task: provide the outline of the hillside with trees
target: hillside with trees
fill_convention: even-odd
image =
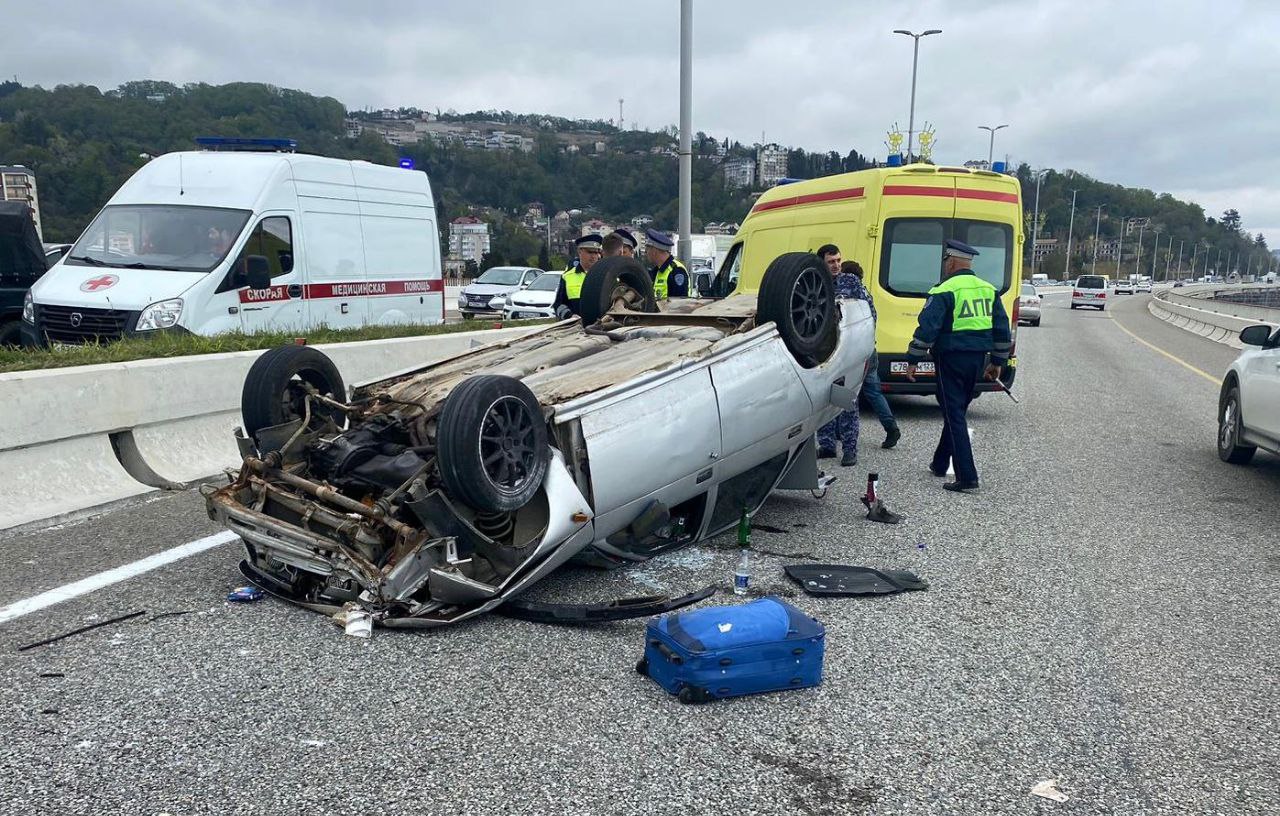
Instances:
[[[367,118],[373,114],[347,111],[339,100],[258,83],[215,85],[136,81],[105,92],[89,85],[63,85],[49,90],[0,81],[0,163],[23,164],[37,173],[46,241],[72,241],[116,189],[153,155],[193,148],[196,135],[296,138],[301,152],[394,165],[404,155],[430,174],[443,221],[483,206],[494,225],[494,256],[525,259],[537,254],[542,240],[517,223],[529,201],[541,201],[550,212],[573,208],[611,223],[648,213],[660,227],[675,228],[678,208],[674,129],[619,131],[612,123],[498,111],[437,113],[439,121],[504,124],[534,135],[534,150],[486,150],[427,140],[396,148],[370,130],[348,139],[343,117]],[[1266,251],[1265,241],[1240,231],[1240,215],[1231,210],[1220,219],[1206,218],[1201,207],[1150,191],[1109,184],[1076,173],[1049,171],[1040,189],[1040,235],[1066,238],[1072,189],[1078,189],[1071,270],[1078,273],[1090,258],[1096,205],[1105,205],[1100,234],[1104,240],[1118,236],[1121,216],[1149,218],[1142,257],[1149,258],[1155,229],[1185,242],[1184,255],[1219,250],[1246,259]],[[693,198],[695,229],[710,221],[740,221],[748,211],[754,190],[725,190],[721,159],[755,155],[752,147],[701,133],[694,139]],[[856,150],[816,152],[795,148],[788,152],[788,174],[801,179],[861,169],[872,162]],[[565,150],[564,134],[595,134],[609,146],[605,152]],[[1025,165],[1016,172],[1023,185],[1029,247],[1036,180]],[[1058,273],[1066,257],[1049,257],[1044,270]],[[1134,259],[1137,235],[1126,236],[1125,259]]]

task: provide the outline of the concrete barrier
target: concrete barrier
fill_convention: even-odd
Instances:
[[[1181,294],[1170,291],[1157,292],[1149,302],[1149,309],[1153,315],[1180,328],[1235,348],[1243,348],[1239,338],[1239,332],[1251,325],[1267,324],[1274,329],[1280,325],[1280,313],[1276,309],[1212,300],[1213,287]]]
[[[0,405],[4,406],[4,422],[0,424],[0,529],[84,510],[159,488],[176,488],[239,464],[231,430],[240,424],[241,389],[246,373],[262,351],[251,351],[0,374]],[[540,327],[515,328],[316,346],[332,358],[348,384],[377,379],[464,353],[473,347],[513,339]]]

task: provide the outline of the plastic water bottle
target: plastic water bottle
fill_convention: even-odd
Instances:
[[[747,549],[742,549],[737,568],[735,572],[734,587],[734,595],[746,595],[748,591],[750,580],[750,570],[749,553]]]

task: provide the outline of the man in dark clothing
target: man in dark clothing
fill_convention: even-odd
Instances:
[[[966,413],[979,377],[995,380],[1008,360],[1012,342],[1010,324],[996,288],[975,274],[970,265],[979,252],[959,240],[947,240],[944,247],[942,282],[931,290],[919,317],[918,327],[909,346],[907,379],[913,382],[918,363],[930,352],[935,360],[937,391],[943,412],[943,430],[930,466],[933,475],[944,478],[949,465],[954,465],[955,481],[944,484],[946,490],[967,493],[980,487],[968,432]]]

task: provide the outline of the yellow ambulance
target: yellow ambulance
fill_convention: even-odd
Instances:
[[[864,271],[864,282],[873,297],[878,317],[876,336],[882,389],[885,393],[934,394],[932,360],[918,367],[915,384],[906,381],[906,351],[929,289],[940,282],[943,241],[954,237],[980,250],[972,265],[976,273],[997,287],[1014,330],[1017,325],[1018,282],[1023,241],[1021,190],[1016,177],[984,170],[921,164],[873,169],[779,185],[763,193],[750,211],[723,262],[713,288],[717,294],[756,292],[769,262],[785,252],[812,251],[827,243],[838,245],[844,259],[859,261]],[[1011,386],[1016,370],[1016,355],[1000,379]],[[982,382],[979,391],[997,390],[994,383]]]

